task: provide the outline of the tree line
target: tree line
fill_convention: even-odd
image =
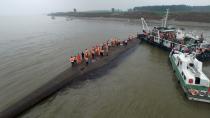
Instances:
[[[164,5],[160,6],[150,6],[134,7],[134,9],[132,10],[137,11],[152,12],[163,12],[167,9],[170,9],[170,12],[210,12],[210,5],[208,6],[195,6],[179,5]]]

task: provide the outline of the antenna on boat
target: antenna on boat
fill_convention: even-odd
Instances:
[[[166,15],[164,21],[165,19],[164,26],[165,27],[167,27],[167,23],[169,11],[169,9],[166,9]]]

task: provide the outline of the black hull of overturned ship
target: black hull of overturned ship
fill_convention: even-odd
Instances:
[[[133,40],[128,42],[128,45],[126,46],[111,47],[109,51],[109,55],[107,56],[102,57],[98,57],[98,60],[96,62],[92,63],[87,66],[84,63],[80,65],[76,65],[75,67],[69,67],[68,69],[57,76],[50,81],[45,84],[20,100],[2,111],[0,111],[0,118],[11,118],[16,117],[22,114],[31,108],[54,94],[63,88],[75,81],[79,81],[83,80],[90,74],[96,72],[100,69],[107,67],[108,68],[111,68],[106,66],[108,65],[114,65],[122,58],[126,56],[132,52],[139,44],[139,40],[135,39]]]

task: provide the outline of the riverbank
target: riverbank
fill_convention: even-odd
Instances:
[[[141,23],[140,19],[136,19],[122,18],[115,18],[99,17],[72,17],[72,21],[74,19],[78,19],[93,20],[108,21],[124,22],[129,22],[138,24],[142,24]],[[199,22],[185,21],[181,21],[169,20],[168,23],[168,25],[183,27],[195,27],[206,28],[210,28],[210,23]],[[145,19],[149,26],[151,26],[160,25],[161,23],[161,21],[159,20],[155,20]],[[61,17],[60,15],[59,17]]]
[[[147,12],[118,12],[114,13],[110,12],[75,12],[77,13],[71,12],[61,12],[57,13],[53,13],[49,14],[49,16],[66,17],[86,17],[93,18],[97,17],[112,18],[116,18],[133,19],[139,19],[142,17],[146,19],[154,20],[158,20],[162,19],[164,14],[163,13]],[[174,12],[169,14],[169,20],[176,21],[193,22],[199,22],[206,23],[210,23],[210,17],[207,16],[210,16],[210,13],[206,12],[205,13],[201,12]]]

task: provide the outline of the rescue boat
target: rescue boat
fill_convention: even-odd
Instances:
[[[189,50],[196,52],[196,58],[201,61],[210,60],[210,45],[203,37],[203,33],[200,37],[194,33],[190,32],[191,33],[184,32],[183,30],[170,27],[167,26],[167,21],[169,12],[168,8],[167,11],[165,18],[163,18],[163,22],[164,21],[160,27],[154,27],[151,31],[147,24],[143,17],[142,19],[141,17],[143,32],[142,34],[138,34],[138,38],[141,40],[142,40],[159,47],[170,51],[175,47],[185,47],[190,48]]]
[[[180,84],[186,96],[189,100],[197,101],[210,103],[210,81],[208,77],[203,73],[202,68],[202,62],[201,62],[195,58],[195,54],[183,53],[179,51],[172,50],[169,56],[169,58],[178,81]]]

